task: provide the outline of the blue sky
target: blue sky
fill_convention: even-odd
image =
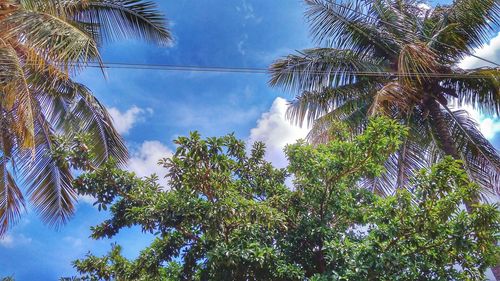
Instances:
[[[124,136],[131,150],[130,169],[142,175],[161,171],[155,164],[158,159],[169,154],[174,148],[171,142],[177,135],[186,135],[189,131],[197,130],[206,136],[222,135],[231,132],[244,139],[266,141],[270,147],[268,157],[278,165],[284,165],[284,160],[280,152],[282,145],[304,135],[307,131],[290,125],[283,119],[285,100],[277,97],[292,98],[291,94],[267,87],[267,76],[262,74],[168,72],[145,70],[129,70],[109,69],[106,81],[97,69],[87,69],[76,78],[88,85],[99,98],[110,110],[117,126]],[[135,41],[117,42],[106,45],[101,52],[105,62],[114,62],[190,65],[254,67],[266,67],[276,58],[301,49],[314,46],[311,42],[303,15],[304,6],[300,0],[231,0],[178,0],[174,1],[161,1],[160,6],[169,19],[177,42],[170,48],[160,48]],[[13,275],[18,280],[56,280],[60,277],[75,274],[70,264],[72,260],[83,257],[88,251],[98,254],[104,254],[115,241],[123,245],[125,254],[130,257],[136,256],[139,250],[147,245],[152,237],[135,228],[120,233],[115,239],[95,241],[88,238],[90,234],[89,227],[98,223],[107,217],[106,212],[99,212],[83,197],[73,220],[57,231],[42,224],[36,215],[29,211],[0,243],[0,276]],[[496,144],[500,144],[500,122],[478,115],[482,122],[482,127]],[[493,43],[477,53],[500,62],[500,35]],[[476,67],[477,62],[470,60],[464,63]]]

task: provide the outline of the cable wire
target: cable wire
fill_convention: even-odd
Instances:
[[[233,73],[268,74],[270,70],[266,68],[246,67],[235,67],[213,66],[180,65],[162,64],[144,64],[134,63],[112,62],[103,62],[101,63],[93,62],[87,63],[70,63],[64,66],[77,67],[84,67],[104,69],[126,69],[149,70],[174,71],[197,72]],[[386,71],[307,71],[307,74],[338,76],[348,75],[372,77],[417,77],[440,78],[451,78],[474,79],[492,78],[492,75],[488,75],[469,73],[444,73],[422,72],[403,73]],[[284,70],[279,72],[285,74],[298,72],[301,70]],[[2,75],[0,71],[0,78]]]

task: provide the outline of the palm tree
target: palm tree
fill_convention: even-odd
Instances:
[[[308,7],[306,14],[315,38],[320,44],[327,43],[326,47],[308,49],[275,61],[270,68],[271,76],[270,84],[299,92],[290,105],[287,117],[299,124],[307,123],[313,125],[308,138],[314,142],[326,142],[331,135],[329,129],[334,121],[343,121],[355,135],[362,131],[371,115],[385,114],[397,119],[409,127],[410,131],[402,148],[386,162],[387,173],[378,178],[368,180],[364,183],[383,195],[392,192],[396,186],[403,186],[418,168],[425,167],[447,154],[462,160],[469,174],[482,188],[483,197],[500,192],[500,158],[496,150],[484,137],[466,111],[456,108],[467,105],[486,113],[498,116],[500,112],[500,68],[460,69],[457,64],[475,48],[483,45],[494,26],[500,23],[500,3],[496,0],[457,0],[453,4],[429,9],[423,8],[421,1],[413,0],[356,0],[338,3],[327,0],[306,0]]]
[[[381,177],[365,179],[361,184],[382,195],[392,193],[396,187],[404,186],[420,168],[426,167],[446,155],[462,160],[468,174],[481,188],[481,198],[486,199],[499,196],[500,188],[500,157],[497,151],[483,136],[474,120],[460,107],[467,106],[497,117],[500,113],[500,68],[486,67],[475,69],[462,69],[457,65],[476,48],[482,46],[490,37],[495,27],[500,25],[500,0],[456,0],[451,4],[430,8],[418,0],[354,0],[350,1],[306,0],[307,8],[306,17],[311,27],[312,34],[318,44],[323,47],[304,50],[275,61],[270,68],[271,75],[270,84],[298,93],[288,109],[288,118],[299,124],[307,123],[313,127],[307,137],[313,142],[324,142],[335,136],[331,133],[332,123],[340,122],[349,127],[353,135],[359,134],[365,127],[370,115],[383,114],[393,117],[409,127],[409,132],[400,150],[392,155],[385,164],[387,170]],[[500,267],[493,270],[500,281]]]
[[[73,214],[76,194],[72,187],[71,166],[54,160],[53,155],[59,144],[57,135],[72,136],[83,132],[91,138],[94,166],[112,157],[122,164],[127,160],[127,150],[122,139],[113,126],[111,118],[105,108],[85,86],[72,80],[70,76],[89,63],[101,63],[99,48],[102,43],[116,39],[133,37],[164,45],[172,41],[164,19],[153,3],[141,0],[0,0],[0,232],[0,236],[18,220],[25,206],[24,192],[45,222],[51,225],[58,226],[66,221]]]

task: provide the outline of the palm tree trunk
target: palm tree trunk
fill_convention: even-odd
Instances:
[[[452,157],[457,160],[461,160],[461,157],[453,141],[453,139],[449,130],[449,126],[446,121],[442,111],[439,104],[436,100],[429,100],[427,103],[427,107],[435,129],[438,140],[440,142],[441,148],[446,155]],[[464,203],[467,210],[470,214],[472,211],[472,204],[477,203],[478,199],[475,198],[471,201],[465,201]]]
[[[440,142],[441,147],[445,154],[452,157],[457,160],[460,160],[461,158],[453,142],[449,128],[439,104],[433,99],[427,102],[427,108],[435,128],[437,137]]]
[[[444,117],[439,105],[435,100],[431,100],[426,104],[435,127],[436,133],[445,154],[450,156],[455,159],[460,160],[461,158],[454,144],[453,143],[451,135]],[[496,280],[500,281],[500,261],[498,261],[496,266],[491,269]],[[474,199],[471,201],[465,201],[464,203],[468,213],[472,213],[472,204],[478,201]]]

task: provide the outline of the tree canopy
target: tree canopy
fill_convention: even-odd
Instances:
[[[81,280],[482,280],[485,270],[496,263],[499,252],[495,244],[500,228],[499,213],[495,205],[475,204],[469,214],[463,207],[463,202],[477,195],[479,186],[469,181],[459,162],[447,157],[431,168],[420,171],[417,176],[390,196],[382,197],[358,186],[360,178],[383,174],[385,159],[401,145],[409,131],[395,122],[382,117],[371,121],[361,135],[351,138],[346,131],[332,132],[331,142],[314,146],[301,142],[286,147],[289,164],[286,169],[277,169],[264,159],[265,146],[257,142],[249,149],[232,135],[203,139],[196,133],[176,139],[177,150],[173,157],[160,161],[168,171],[169,186],[159,186],[156,176],[143,179],[117,168],[112,162],[77,179],[75,185],[81,194],[94,196],[99,208],[110,208],[111,218],[92,228],[92,237],[96,239],[111,238],[124,228],[137,224],[144,231],[156,234],[153,242],[131,261],[121,254],[121,246],[115,245],[107,255],[99,257],[89,253],[85,258],[73,262]],[[287,186],[288,177],[293,178],[291,186]]]

